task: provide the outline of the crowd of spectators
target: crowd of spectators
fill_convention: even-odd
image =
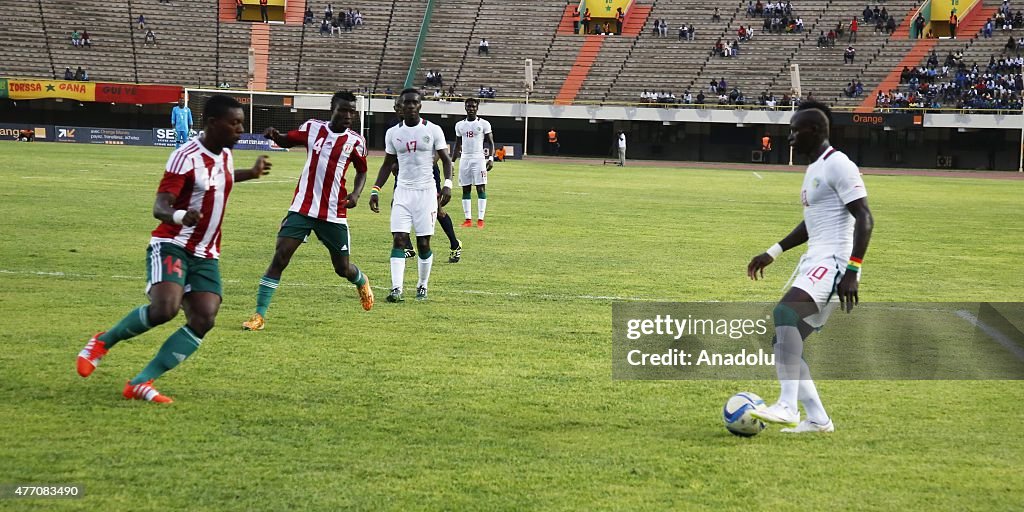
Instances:
[[[427,70],[425,77],[425,86],[428,88],[440,88],[444,86],[443,80],[443,76],[441,72],[433,70]]]
[[[938,56],[933,51],[925,65],[913,68],[905,67],[900,76],[900,88],[886,92],[880,91],[876,98],[876,106],[883,109],[950,108],[961,110],[1018,110],[1022,108],[1022,93],[1024,89],[1024,77],[1022,71],[1024,57],[1012,56],[997,58],[992,54],[988,63],[982,67],[975,63],[969,67],[965,64],[962,51],[950,52],[940,66]]]
[[[63,79],[65,80],[86,81],[90,80],[88,72],[80,66],[78,66],[76,71],[72,71],[70,67],[66,67],[64,73]]]
[[[358,9],[341,9],[335,14],[332,4],[328,3],[325,8],[323,17],[320,22],[319,34],[322,36],[333,35],[339,35],[344,31],[351,31],[355,28],[364,25],[364,17]],[[315,16],[311,8],[307,7],[304,16],[304,24],[315,24]]]
[[[492,99],[496,97],[496,90],[492,87],[486,89],[482,84],[478,91],[478,98],[487,98]]]
[[[768,90],[763,91],[758,98],[748,98],[737,84],[730,86],[724,77],[717,80],[711,79],[706,90],[698,90],[695,95],[688,89],[678,96],[669,90],[644,90],[640,95],[640,102],[647,104],[708,106],[712,105],[725,106],[741,106],[758,107],[771,110],[778,108],[790,109],[799,105],[800,99],[786,93],[781,99]],[[808,99],[813,99],[811,94]]]

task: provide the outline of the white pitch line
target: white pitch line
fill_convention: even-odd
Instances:
[[[579,295],[565,295],[524,292],[497,292],[478,290],[452,290],[458,293],[474,295],[496,296],[516,298],[522,297],[529,298],[563,300],[621,301],[646,302],[678,302],[678,300],[670,299],[658,299],[642,297],[592,295],[587,294]],[[78,279],[107,279],[144,280],[144,276],[124,276],[120,275],[106,276],[95,274],[36,271],[19,271],[0,269],[0,275],[17,275],[43,277],[54,277]],[[322,288],[335,288],[344,284],[342,282],[335,285],[315,283],[291,282],[285,282],[280,286],[289,287]],[[248,281],[224,279],[223,283],[238,284],[243,284]],[[381,291],[390,291],[385,287],[374,287]]]
[[[755,172],[753,172],[753,175],[759,179],[763,179],[763,178],[759,173]]]
[[[1019,359],[1024,361],[1024,349],[1018,345],[1006,335],[989,325],[981,321],[974,315],[968,311],[964,310],[957,310],[956,315],[980,329],[995,341],[1012,353]]]

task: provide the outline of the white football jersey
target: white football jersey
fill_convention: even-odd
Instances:
[[[447,149],[447,142],[441,127],[422,118],[420,124],[412,127],[407,126],[404,122],[389,129],[386,133],[386,154],[397,155],[399,166],[397,185],[409,189],[435,189],[432,171],[435,151]]]
[[[465,119],[458,122],[455,127],[456,136],[462,138],[462,143],[461,150],[463,158],[468,157],[484,157],[484,142],[487,134],[492,134],[490,122],[478,117],[472,121]]]
[[[855,219],[846,208],[846,204],[867,196],[867,192],[858,168],[845,154],[833,148],[829,148],[816,161],[809,165],[806,171],[801,193],[801,201],[804,207],[804,220],[809,235],[808,246],[808,254],[838,254],[847,259],[852,250]]]

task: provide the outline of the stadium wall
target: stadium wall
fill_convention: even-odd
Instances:
[[[523,121],[528,112],[530,125],[526,137],[528,155],[547,154],[546,132],[553,127],[559,132],[561,156],[610,157],[617,130],[627,132],[630,159],[750,163],[756,159],[761,137],[769,134],[776,150],[767,156],[768,163],[788,163],[787,137],[790,112],[778,111],[535,105],[489,102],[482,104],[479,112],[493,124],[496,142],[522,142],[524,138]],[[922,116],[869,114],[855,121],[851,114],[838,114],[831,141],[862,165],[874,167],[934,168],[942,166],[968,170],[1018,170],[1022,115],[926,114]],[[170,105],[131,105],[49,100],[21,101],[0,100],[0,122],[55,126],[149,130],[168,127]],[[253,133],[261,133],[266,126],[291,127],[310,117],[326,117],[326,105],[296,97],[294,107],[254,105]],[[373,99],[368,108],[365,133],[372,148],[383,149],[383,134],[395,122],[391,99]],[[423,107],[423,115],[443,127],[449,135],[464,112],[462,103],[427,101]],[[199,113],[201,105],[192,104],[193,111]]]

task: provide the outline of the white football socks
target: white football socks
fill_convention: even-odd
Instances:
[[[391,266],[392,289],[398,288],[400,292],[403,288],[405,265],[405,258],[392,257],[390,258]]]
[[[483,198],[478,198],[478,219],[483,220],[485,217],[487,199]]]
[[[798,410],[797,403],[800,384],[802,357],[803,341],[797,327],[791,326],[776,326],[776,342],[773,348],[775,356],[776,369],[781,388],[779,401],[788,404],[794,411]]]
[[[462,204],[465,217],[468,220],[472,220],[472,199],[463,199]]]
[[[800,402],[804,407],[807,414],[807,419],[822,426],[830,420],[824,408],[810,374],[809,368],[805,361],[801,360],[801,369],[799,385],[799,398]]]
[[[433,253],[426,259],[418,259],[418,281],[417,288],[422,287],[427,289],[433,260]]]

